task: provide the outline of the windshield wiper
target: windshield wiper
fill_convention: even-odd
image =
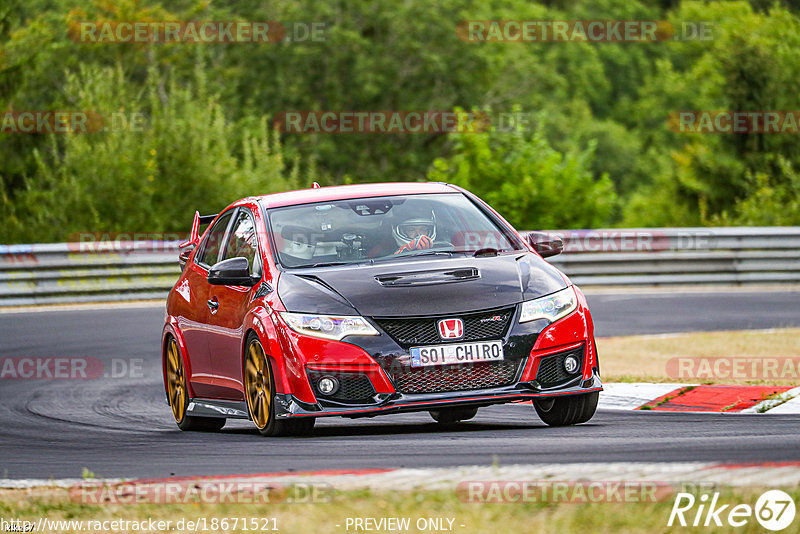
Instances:
[[[334,261],[336,262],[322,262],[313,264],[305,265],[298,266],[293,268],[313,268],[333,266],[346,265],[354,263],[355,262]]]
[[[450,251],[426,251],[424,252],[417,253],[411,254],[407,254],[396,257],[400,258],[417,257],[423,256],[440,255],[445,255],[452,256],[453,253]]]

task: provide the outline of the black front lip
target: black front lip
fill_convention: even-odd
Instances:
[[[373,406],[333,407],[325,407],[318,403],[307,403],[299,401],[292,395],[284,394],[276,394],[275,416],[282,419],[297,417],[325,417],[329,416],[364,417],[403,412],[424,411],[445,407],[474,405],[479,406],[530,400],[545,397],[577,395],[603,390],[600,377],[594,373],[588,385],[577,379],[571,385],[555,388],[542,389],[534,382],[520,382],[510,386],[478,390],[427,394],[404,394],[398,393],[386,394],[381,403]]]

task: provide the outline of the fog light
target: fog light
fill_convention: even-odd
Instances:
[[[578,371],[579,365],[578,358],[574,355],[571,354],[564,358],[564,367],[565,371],[569,374],[574,374]]]
[[[339,386],[338,382],[335,378],[326,376],[321,378],[317,384],[317,390],[324,395],[331,395],[337,391]]]

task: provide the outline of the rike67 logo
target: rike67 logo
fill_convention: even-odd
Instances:
[[[740,504],[720,503],[718,491],[710,496],[706,492],[698,497],[690,493],[677,493],[667,526],[679,525],[684,527],[689,526],[698,527],[721,526],[741,527],[747,524],[754,517],[759,524],[764,528],[771,531],[782,531],[793,523],[796,512],[794,500],[786,492],[779,490],[769,490],[762,494],[757,500],[754,507],[748,504]]]

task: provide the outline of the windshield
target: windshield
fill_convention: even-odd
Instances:
[[[284,266],[292,268],[331,265],[409,258],[421,255],[436,255],[473,254],[480,250],[503,252],[521,249],[519,241],[505,233],[481,210],[461,193],[402,195],[327,202],[269,209],[269,218],[275,240],[277,260]]]

